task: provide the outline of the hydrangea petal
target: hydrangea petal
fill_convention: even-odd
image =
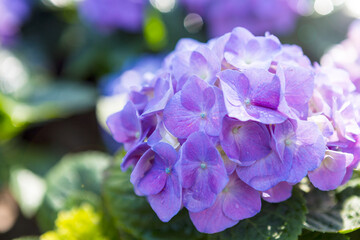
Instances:
[[[164,118],[164,123],[166,127],[175,137],[182,138],[188,137],[191,133],[199,131],[204,131],[211,136],[218,136],[220,131],[221,122],[222,118],[225,114],[225,109],[223,103],[221,91],[215,87],[209,87],[203,80],[196,78],[191,78],[181,91],[175,94],[165,108],[163,116]]]
[[[162,191],[155,195],[148,196],[148,200],[152,208],[156,213],[160,220],[164,222],[168,222],[171,218],[177,214],[181,208],[182,204],[182,194],[180,182],[176,172],[172,172],[170,177],[168,176],[166,183]]]
[[[225,216],[222,210],[222,197],[218,197],[215,202],[213,206],[203,211],[199,212],[190,212],[190,217],[197,230],[200,232],[211,234],[222,231],[235,225],[239,222],[235,220],[233,220]]]
[[[242,122],[232,118],[224,117],[223,120],[223,126],[222,131],[220,135],[220,142],[222,146],[228,157],[234,160],[238,160],[240,164],[245,165],[251,164],[255,161],[260,159],[266,156],[271,150],[268,144],[270,140],[270,135],[268,131],[264,125],[259,124],[255,122]]]
[[[150,149],[146,151],[139,160],[132,172],[130,177],[130,181],[134,186],[135,193],[140,196],[146,195],[138,190],[138,185],[141,180],[150,169],[151,169],[152,165],[151,161],[154,159],[155,153]],[[161,190],[160,188],[159,192]]]
[[[236,173],[235,173],[230,176],[229,184],[226,187],[226,192],[224,192],[223,209],[224,214],[231,219],[236,220],[240,220],[244,219],[249,218],[255,215],[260,211],[261,207],[261,200],[259,192],[249,186],[239,179]]]
[[[182,185],[184,189],[184,197],[183,195],[184,206],[193,212],[199,212],[211,206],[214,202],[218,193],[224,188],[228,181],[227,173],[223,162],[219,153],[205,133],[202,132],[192,133],[182,147],[180,155],[180,160],[176,166],[177,171],[179,172]]]
[[[323,135],[318,127],[315,123],[301,120],[288,120],[283,123],[276,125],[274,131],[274,138],[276,142],[276,146],[280,156],[285,162],[292,162],[292,166],[290,172],[287,182],[296,184],[307,175],[307,172],[316,169],[320,164],[324,156],[326,147]]]
[[[351,163],[353,159],[353,155],[346,153],[339,152],[328,150],[326,153],[325,157],[320,166],[320,167],[308,173],[309,178],[312,184],[319,189],[323,191],[326,191],[335,189],[341,184],[346,172],[346,167]]]
[[[130,150],[127,152],[123,159],[123,163],[122,161],[121,166],[122,171],[126,171],[127,170],[129,166],[135,166],[141,157],[150,147],[147,143],[140,142]]]
[[[292,163],[291,161],[282,161],[275,150],[273,148],[272,151],[265,157],[257,161],[253,164],[249,166],[238,166],[236,170],[238,175],[240,179],[255,189],[259,191],[265,191],[273,187],[281,181],[285,181],[288,177],[289,173]]]
[[[125,106],[122,111],[115,113],[108,118],[107,124],[115,140],[122,143],[130,143],[136,141],[140,137],[141,131],[141,126],[138,114],[135,107],[133,103],[129,101]]]
[[[278,203],[286,200],[291,197],[292,189],[292,185],[286,182],[280,182],[280,183],[273,187],[267,190],[262,192],[262,198],[266,201],[272,203]]]
[[[214,203],[216,199],[217,194],[213,192],[209,184],[210,179],[209,181],[208,173],[201,169],[200,168],[197,172],[196,179],[192,187],[183,190],[183,203],[186,208],[191,212],[199,212],[207,208],[211,207]]]
[[[241,121],[245,121],[252,120],[267,124],[281,123],[287,118],[277,110],[277,108],[280,102],[280,81],[278,77],[262,69],[253,69],[242,72],[234,70],[225,70],[218,74],[224,94],[225,104],[229,116],[236,118]]]
[[[173,96],[174,92],[170,79],[170,75],[167,75],[163,78],[159,78],[156,83],[154,89],[154,98],[149,101],[142,114],[144,116],[150,114],[156,113],[163,110],[170,99]]]

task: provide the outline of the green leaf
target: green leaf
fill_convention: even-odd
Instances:
[[[38,122],[59,117],[65,117],[74,113],[85,110],[91,107],[95,104],[96,92],[94,88],[78,83],[70,81],[60,81],[58,82],[46,83],[35,85],[28,90],[31,92],[20,98],[15,98],[11,96],[0,95],[0,108],[9,115],[14,126],[20,126],[26,123]]]
[[[46,185],[44,179],[27,169],[12,169],[10,176],[10,188],[16,200],[20,207],[22,212],[26,217],[30,218],[34,216],[41,204],[46,190]]]
[[[144,197],[140,197],[135,195],[132,184],[130,182],[130,172],[122,172],[120,169],[120,164],[117,160],[114,165],[107,171],[107,175],[104,182],[103,193],[104,202],[107,208],[107,211],[111,214],[122,239],[142,239],[146,240],[161,239],[179,240],[188,239],[205,239],[205,235],[201,234],[196,231],[189,218],[187,211],[183,210],[168,223],[164,223],[160,221]]]
[[[46,177],[47,187],[47,191],[42,205],[37,216],[39,224],[43,230],[48,230],[53,229],[54,220],[56,219],[57,214],[60,210],[69,209],[82,203],[87,202],[94,205],[98,205],[100,200],[99,197],[101,190],[101,181],[103,176],[103,172],[108,166],[110,162],[110,157],[106,154],[98,152],[86,152],[82,153],[72,154],[67,155],[54,167],[49,171]]]
[[[302,230],[302,225],[305,220],[306,211],[305,201],[300,192],[296,188],[293,191],[292,197],[286,201],[276,204],[272,204],[264,202],[260,213],[254,217],[240,221],[237,225],[218,234],[210,235],[208,239],[215,240],[230,240],[234,239],[249,240],[266,240],[270,239],[293,240],[297,240]]]
[[[304,230],[300,237],[299,236],[299,240],[350,240],[350,237],[341,234],[335,233],[327,233],[315,232]]]
[[[312,231],[325,232],[338,232],[343,234],[352,232],[360,228],[360,177],[356,172],[352,179],[346,184],[340,187],[335,191],[325,192],[321,192],[317,190],[313,190],[307,195],[307,199],[309,207],[309,211],[305,225],[306,228]]]
[[[60,155],[58,151],[51,148],[40,147],[36,145],[32,144],[25,144],[21,141],[16,141],[12,140],[0,145],[0,182],[8,183],[11,177],[11,173],[18,169],[27,169],[33,173],[43,178],[45,175],[52,166],[56,164],[60,157]]]

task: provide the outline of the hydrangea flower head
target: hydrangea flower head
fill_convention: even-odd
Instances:
[[[284,201],[290,197],[293,186],[307,176],[314,186],[322,190],[331,190],[348,181],[353,170],[360,160],[359,105],[353,100],[357,98],[355,86],[340,83],[351,83],[347,74],[336,68],[313,65],[297,46],[282,45],[276,37],[269,34],[259,37],[242,28],[235,28],[232,32],[206,43],[188,39],[180,40],[176,47],[164,60],[162,67],[153,72],[153,77],[147,79],[146,84],[126,90],[128,103],[121,111],[109,117],[108,124],[114,138],[123,143],[128,151],[121,166],[124,170],[133,165],[131,178],[136,194],[147,197],[150,204],[161,220],[167,222],[184,206],[188,211],[193,224],[200,232],[215,233],[233,226],[243,219],[251,217],[261,211],[261,198],[271,203]]]

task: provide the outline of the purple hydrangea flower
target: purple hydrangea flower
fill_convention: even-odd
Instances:
[[[360,96],[351,82],[347,73],[332,66],[312,65],[299,47],[282,45],[277,38],[268,34],[263,37],[254,37],[247,29],[237,28],[230,33],[204,44],[188,39],[180,40],[175,50],[166,57],[161,68],[137,84],[131,85],[132,75],[123,74],[121,78],[132,86],[125,93],[128,104],[119,112],[109,118],[108,123],[115,139],[124,143],[128,151],[121,166],[123,170],[134,165],[131,181],[138,195],[146,196],[154,210],[162,221],[169,221],[183,205],[188,209],[191,219],[198,230],[207,233],[215,233],[235,225],[239,220],[253,216],[260,211],[260,195],[266,202],[283,202],[291,196],[292,187],[308,175],[315,187],[324,190],[333,189],[349,180],[360,159]]]
[[[201,132],[197,132],[189,136],[186,142],[182,145],[179,162],[176,167],[180,175],[181,182],[184,189],[183,198],[183,205],[191,212],[199,212],[210,207],[214,204],[216,197],[224,188],[228,181],[227,173],[221,157],[219,153],[205,133]]]
[[[161,103],[165,101],[166,105],[166,97],[172,94],[170,89],[166,90],[170,84],[166,79],[167,75],[166,74],[157,76],[155,80],[153,79],[157,71],[161,66],[163,58],[162,56],[145,55],[134,61],[128,61],[125,65],[120,73],[118,72],[104,77],[100,80],[99,89],[100,97],[97,103],[96,110],[97,118],[101,127],[101,134],[104,140],[104,142],[110,152],[114,153],[122,146],[116,141],[114,141],[106,124],[107,118],[111,115],[122,110],[128,101],[131,100],[135,106],[139,113],[141,113],[146,110],[149,114],[161,108]],[[152,107],[145,108],[149,100],[149,96],[156,95],[156,98],[151,100]]]
[[[196,76],[202,79],[210,84],[214,84],[216,80],[216,74],[220,71],[221,67],[221,63],[215,54],[207,46],[200,45],[195,48],[190,50],[180,51],[173,55],[170,62],[168,67],[172,69],[173,76],[176,83],[176,89],[180,90],[191,76]]]
[[[224,116],[222,126],[222,131],[220,137],[220,142],[223,149],[227,156],[233,161],[241,165],[251,165],[256,161],[261,159],[265,157],[270,153],[271,149],[269,146],[270,139],[270,135],[268,131],[264,125],[254,122],[250,121],[246,122],[242,122],[236,119],[225,117]]]
[[[281,43],[276,37],[272,35],[268,35],[264,37],[256,37],[251,33],[247,30],[242,28],[235,28],[231,33],[228,40],[224,46],[224,57],[227,63],[241,70],[244,69],[248,69],[249,67],[262,68],[267,69],[270,65],[275,56],[279,54],[281,50]]]
[[[28,16],[30,12],[30,1],[26,0],[0,0],[0,43],[6,45],[10,44],[14,39],[19,31],[22,24]]]
[[[280,104],[281,90],[280,80],[278,76],[271,73],[263,69],[248,69],[241,72],[234,70],[225,70],[218,74],[224,94],[226,108],[229,116],[237,119],[241,121],[246,121],[251,120],[269,124],[280,123],[286,120],[286,116],[281,113],[277,110]]]
[[[105,0],[101,1],[95,0],[84,0],[79,6],[79,11],[83,18],[87,21],[94,25],[101,30],[106,31],[118,29],[123,29],[127,31],[136,32],[140,31],[142,27],[144,19],[146,2],[145,0]]]
[[[186,138],[193,133],[199,131],[204,131],[210,136],[218,136],[220,132],[221,122],[222,118],[225,114],[225,110],[223,104],[223,99],[222,92],[216,87],[209,86],[205,81],[196,77],[192,77],[183,88],[180,92],[176,93],[166,106],[163,113],[164,123],[166,127],[175,137],[182,138]]]
[[[290,172],[289,177],[286,181],[294,184],[299,182],[306,176],[308,171],[311,171],[319,167],[321,162],[323,159],[326,147],[324,137],[319,128],[315,123],[301,120],[296,121],[287,121],[281,124],[276,125],[273,134],[278,152],[283,161],[288,162],[292,162],[292,166]]]
[[[141,124],[138,113],[134,105],[130,100],[125,106],[123,110],[119,112],[115,113],[108,118],[107,124],[115,140],[122,143],[130,145],[130,146],[137,142],[141,137],[142,131]]]
[[[240,180],[235,173],[229,177],[229,181],[223,191],[218,195],[214,204],[208,209],[198,212],[190,212],[190,217],[195,226],[200,232],[209,233],[215,233],[224,230],[237,224],[240,220],[254,216],[260,211],[261,205],[260,194]]]
[[[153,92],[153,97],[148,103],[147,96],[146,97],[144,111],[141,116],[144,116],[158,112],[163,110],[170,99],[174,94],[174,90],[170,79],[170,75],[166,74],[165,76],[161,76],[156,80]]]
[[[142,156],[131,174],[131,181],[134,185],[138,195],[143,195],[147,196],[149,203],[160,219],[165,222],[169,221],[181,208],[182,192],[179,177],[177,171],[174,167],[178,159],[177,153],[173,147],[165,143],[158,143],[150,149]]]

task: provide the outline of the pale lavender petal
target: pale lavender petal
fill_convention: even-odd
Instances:
[[[147,105],[148,103],[148,98],[147,94],[140,92],[135,91],[131,91],[129,94],[129,98],[134,105],[136,109],[137,109],[139,113],[142,113]]]
[[[305,104],[309,102],[312,96],[314,88],[314,72],[308,69],[303,67],[291,65],[284,67],[285,79],[285,97],[287,102],[290,107],[296,108]]]
[[[203,110],[202,108],[202,104],[206,99],[203,98],[203,92],[208,86],[208,84],[200,79],[196,77],[191,77],[184,86],[181,92],[181,105],[185,108],[191,111],[201,112]]]
[[[213,51],[212,51],[207,47],[203,46],[199,46],[191,55],[190,58],[190,62],[189,67],[191,74],[192,74],[198,77],[208,83],[212,85],[215,83],[216,79],[216,75],[221,69],[221,62],[218,58]]]
[[[342,186],[344,184],[351,179],[353,172],[354,169],[357,168],[360,161],[360,158],[356,158],[354,155],[354,159],[349,166],[346,167],[346,172],[344,177],[341,183]]]
[[[144,115],[153,114],[163,110],[168,102],[174,94],[174,92],[170,79],[170,77],[171,76],[167,75],[163,78],[158,79],[155,85],[154,90],[154,98],[149,101],[142,114],[144,117]]]
[[[129,101],[125,106],[123,110],[112,115],[107,119],[107,124],[115,140],[122,143],[132,143],[136,141],[140,137],[141,131],[141,127],[138,114],[135,107],[133,103]]]
[[[292,166],[290,172],[289,177],[286,181],[294,184],[299,182],[306,176],[308,171],[311,171],[319,167],[321,162],[324,157],[326,146],[324,138],[318,127],[315,123],[301,120],[288,120],[281,124],[276,125],[274,131],[274,138],[276,142],[276,146],[279,154],[283,161],[292,162]]]
[[[325,155],[325,157],[320,166],[320,167],[308,173],[309,178],[312,184],[317,188],[323,191],[326,191],[336,189],[342,182],[344,178],[346,171],[346,167],[352,162],[353,158],[352,154],[345,153],[328,150]]]

